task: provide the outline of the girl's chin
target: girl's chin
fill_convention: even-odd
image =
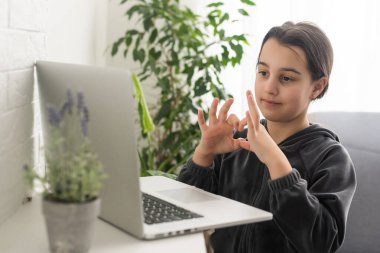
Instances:
[[[288,118],[282,114],[284,113],[265,110],[262,110],[261,113],[264,118],[269,121],[276,122],[283,122],[288,121],[284,119]]]

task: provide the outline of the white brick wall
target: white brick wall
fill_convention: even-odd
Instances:
[[[35,61],[37,59],[44,55],[45,45],[45,35],[41,33],[25,31],[14,29],[7,29],[0,32],[0,71],[6,71],[22,69],[27,68],[32,68]]]
[[[33,85],[24,85],[33,83],[34,74],[33,69],[28,68],[28,69],[17,71],[13,71],[8,73],[8,87],[7,91],[8,95],[8,110],[11,110],[31,104],[33,99]]]
[[[22,166],[26,163],[32,164],[33,150],[33,142],[32,138],[33,130],[33,72],[34,62],[38,59],[44,58],[46,50],[46,35],[45,30],[47,13],[46,12],[47,0],[0,0],[0,224],[12,214],[21,204],[25,193],[25,189],[22,174]]]
[[[0,3],[0,29],[8,26],[8,0],[1,0]]]
[[[11,28],[25,30],[42,31],[46,31],[46,27],[47,23],[46,24],[47,14],[47,7],[46,0],[42,1],[43,0],[11,0],[9,4],[10,11],[9,20],[9,25]],[[13,10],[18,10],[16,11],[12,11]]]

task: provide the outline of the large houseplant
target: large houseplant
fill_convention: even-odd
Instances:
[[[159,99],[153,102],[150,108],[156,128],[153,132],[145,131],[142,124],[142,136],[145,140],[145,144],[139,151],[141,166],[143,175],[155,173],[154,169],[166,173],[174,173],[190,156],[200,137],[195,116],[199,107],[208,113],[208,106],[203,102],[205,95],[211,95],[223,100],[228,96],[220,79],[220,75],[223,69],[230,65],[234,66],[240,64],[243,54],[243,44],[248,44],[245,34],[231,34],[223,29],[226,23],[234,22],[227,11],[223,11],[224,3],[220,1],[208,4],[207,8],[208,12],[205,17],[195,13],[190,9],[182,5],[179,0],[141,0],[135,1],[121,0],[121,4],[129,3],[129,7],[125,14],[129,19],[133,18],[137,19],[137,23],[132,29],[128,29],[112,46],[112,56],[121,53],[127,58],[130,52],[134,61],[139,63],[141,67],[138,77],[143,85],[149,81],[154,83],[159,95]],[[237,5],[246,6],[255,4],[250,0],[235,0]],[[242,8],[236,7],[236,12],[248,17],[248,12]],[[144,116],[139,108],[140,124]]]
[[[77,99],[74,98],[70,90],[68,90],[65,102],[60,108],[53,106],[48,108],[49,124],[47,145],[45,149],[46,165],[45,175],[40,175],[29,167],[25,165],[25,177],[29,185],[33,187],[36,180],[43,186],[43,211],[45,218],[51,252],[62,252],[83,253],[89,250],[93,230],[93,226],[99,212],[100,204],[99,193],[105,175],[101,164],[97,157],[91,150],[91,144],[88,137],[88,125],[89,113],[84,101],[83,93],[77,93]]]

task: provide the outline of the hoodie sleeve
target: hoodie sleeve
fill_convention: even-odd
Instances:
[[[315,169],[314,173],[310,176],[309,181],[302,179],[296,167],[288,176],[271,181],[268,181],[270,192],[270,210],[273,214],[274,220],[288,241],[296,248],[298,252],[335,252],[343,242],[345,232],[347,216],[349,208],[356,186],[356,181],[354,169],[352,162],[347,152],[341,144],[335,144],[328,148],[323,154],[319,154],[321,157],[319,164]]]
[[[189,159],[178,175],[177,180],[187,184],[195,186],[204,190],[212,193],[216,193],[218,189],[218,182],[217,171],[219,171],[221,160],[220,156],[217,156],[213,163],[210,167],[203,167],[198,165],[194,163],[192,159]]]

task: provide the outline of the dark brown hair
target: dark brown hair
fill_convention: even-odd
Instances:
[[[306,22],[295,23],[287,22],[282,25],[271,28],[264,38],[261,47],[259,57],[260,57],[263,46],[268,39],[272,38],[277,40],[281,45],[295,46],[301,48],[305,53],[308,66],[307,66],[313,81],[317,80],[324,76],[329,79],[331,73],[333,62],[333,50],[330,41],[322,30],[312,23]],[[326,87],[317,98],[323,97],[328,87],[328,82]]]

